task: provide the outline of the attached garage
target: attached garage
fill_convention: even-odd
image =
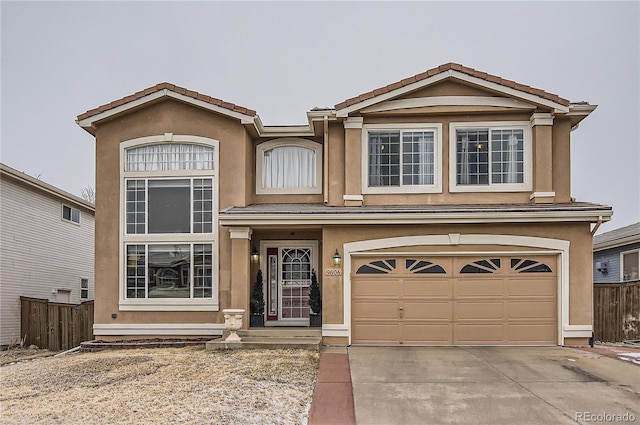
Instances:
[[[458,256],[404,256],[394,255],[353,257],[351,273],[351,300],[352,344],[393,345],[397,344],[418,345],[558,345],[558,294],[557,255],[531,255],[514,253],[514,255]]]

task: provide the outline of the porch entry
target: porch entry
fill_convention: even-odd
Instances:
[[[302,244],[297,241],[293,243],[285,243],[275,246],[271,243],[265,244],[264,249],[266,261],[266,283],[265,287],[266,311],[265,326],[309,326],[309,293],[311,281],[311,271],[315,268],[317,243],[308,243]]]

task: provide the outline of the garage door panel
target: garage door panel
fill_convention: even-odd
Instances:
[[[476,276],[471,278],[463,279],[459,278],[454,281],[454,298],[473,297],[502,297],[504,292],[504,283],[503,279],[478,279]]]
[[[557,313],[557,304],[554,299],[547,301],[511,301],[508,305],[508,316],[513,319],[548,319],[555,320]]]
[[[557,290],[556,278],[532,279],[519,279],[512,279],[507,282],[507,292],[508,296],[548,296],[555,297]]]
[[[409,302],[405,301],[403,315],[404,319],[409,320],[423,320],[421,319],[430,320],[430,319],[437,320],[452,320],[452,302]]]
[[[496,301],[494,302],[456,302],[454,308],[454,320],[462,320],[489,319],[502,320],[505,315],[505,309],[504,302],[500,301]]]
[[[551,323],[531,324],[510,324],[507,326],[508,338],[510,342],[515,344],[519,343],[538,344],[547,344],[551,341],[557,341],[557,331],[555,322],[549,322]]]
[[[395,344],[399,343],[399,324],[380,323],[372,322],[367,324],[355,323],[353,327],[353,339],[363,344]]]
[[[410,297],[449,298],[451,297],[452,287],[450,279],[447,280],[443,279],[429,279],[421,280],[407,279],[402,282],[402,293],[404,297]]]
[[[366,301],[355,301],[353,304],[353,316],[362,319],[387,320],[395,320],[399,319],[399,306],[397,302]]]
[[[452,336],[452,324],[448,323],[438,324],[405,324],[402,325],[402,341],[406,344],[431,344],[448,345],[453,343]]]
[[[503,343],[505,334],[504,324],[456,324],[454,327],[454,343],[461,344],[496,344]]]
[[[368,280],[355,280],[352,286],[352,293],[354,297],[364,296],[369,297],[397,298],[399,290],[399,284],[397,281],[383,280]]]

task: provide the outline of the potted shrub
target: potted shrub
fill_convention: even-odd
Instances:
[[[310,327],[322,327],[322,299],[315,270],[312,270],[311,277],[311,282],[309,295],[310,317]]]
[[[258,270],[255,284],[253,290],[250,302],[251,313],[250,316],[250,327],[264,327],[264,308],[265,304],[263,290],[263,278],[262,271]]]

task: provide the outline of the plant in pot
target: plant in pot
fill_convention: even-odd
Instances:
[[[309,295],[310,317],[310,327],[322,327],[322,299],[316,273],[316,271],[312,269],[311,276],[311,282]]]
[[[250,302],[251,313],[250,316],[250,327],[264,327],[264,310],[265,304],[263,290],[263,278],[262,271],[258,270],[255,284],[253,290]]]

